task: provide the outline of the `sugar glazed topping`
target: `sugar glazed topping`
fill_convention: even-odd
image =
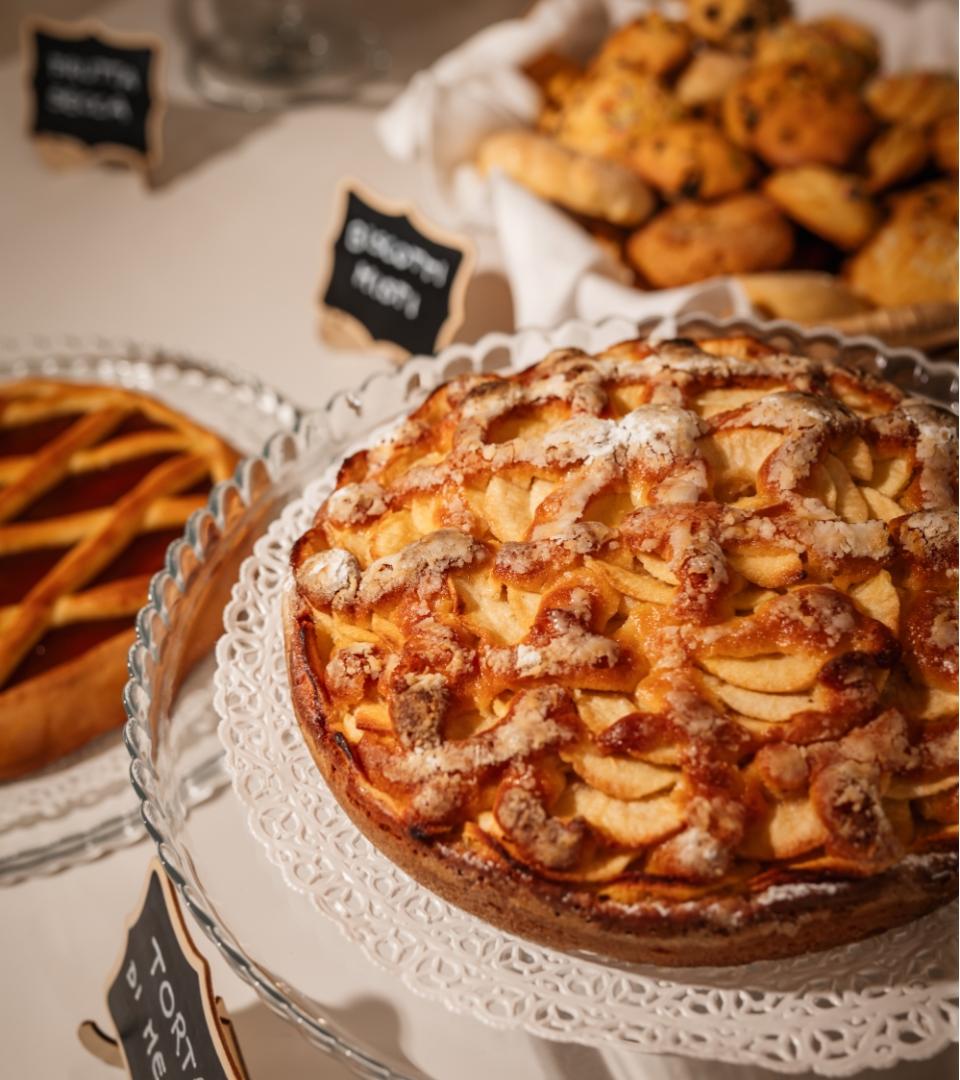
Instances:
[[[952,417],[879,381],[823,361],[780,354],[751,338],[619,344],[596,356],[563,349],[515,376],[465,376],[438,389],[390,440],[345,462],[336,488],[293,551],[296,617],[307,640],[325,726],[341,746],[368,800],[418,839],[448,842],[476,861],[519,864],[534,874],[602,894],[604,903],[735,894],[791,895],[808,884],[878,873],[914,856],[953,848],[957,815],[957,446]]]

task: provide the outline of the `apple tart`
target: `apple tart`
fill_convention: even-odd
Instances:
[[[150,397],[118,387],[31,379],[0,386],[0,781],[20,776],[59,758],[123,722],[122,690],[127,677],[127,654],[134,638],[133,618],[145,600],[150,579],[162,566],[167,546],[180,536],[189,514],[205,505],[212,484],[229,478],[239,458],[218,436]]]
[[[730,964],[779,957],[856,940],[924,914],[956,895],[957,773],[957,448],[952,415],[869,375],[741,338],[620,343],[595,356],[565,348],[517,375],[466,375],[442,386],[384,442],[345,461],[332,493],[293,549],[283,620],[292,698],[303,734],[331,790],[369,840],[421,883],[497,926],[553,947],[671,965]]]

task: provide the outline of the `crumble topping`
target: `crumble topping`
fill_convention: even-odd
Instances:
[[[409,828],[452,838],[468,822],[504,855],[536,872],[591,888],[588,867],[604,866],[622,888],[728,887],[747,866],[783,876],[823,862],[837,873],[872,874],[902,861],[909,851],[946,844],[953,820],[943,775],[956,763],[956,727],[948,724],[957,676],[955,438],[945,415],[877,380],[829,363],[748,346],[678,342],[625,342],[593,358],[576,349],[558,350],[524,373],[466,376],[437,391],[387,443],[352,460],[309,538],[344,545],[295,555],[297,586],[330,647],[323,673],[334,724],[357,703],[375,701],[379,718],[344,727],[365,783],[383,791]],[[762,893],[775,904],[807,886],[790,881]]]
[[[388,506],[385,490],[376,482],[346,484],[332,493],[326,504],[326,517],[332,524],[342,526],[357,526],[386,513]]]
[[[363,574],[358,591],[359,603],[372,606],[402,590],[415,589],[424,597],[442,590],[445,574],[452,570],[472,565],[488,556],[486,548],[464,533],[450,528],[431,533],[409,545],[393,555],[384,556],[372,563]]]
[[[361,573],[359,564],[352,554],[343,549],[332,548],[309,556],[296,570],[296,578],[298,586],[313,605],[317,607],[345,606],[353,602],[357,594]]]

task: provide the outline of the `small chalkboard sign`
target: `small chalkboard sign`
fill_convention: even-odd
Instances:
[[[133,1080],[152,1080],[160,1076],[210,1080],[244,1080],[246,1075],[238,1048],[214,998],[208,965],[190,939],[174,891],[160,863],[153,859],[138,909],[127,923],[127,946],[108,983],[107,1004],[120,1041],[117,1050]],[[105,1059],[110,1059],[103,1045],[110,1042],[89,1021],[80,1029],[83,1042]]]
[[[431,354],[447,344],[462,322],[465,293],[473,263],[473,249],[468,239],[444,232],[422,218],[414,208],[386,201],[352,180],[341,184],[336,207],[331,270],[320,294],[322,335],[329,343],[349,347],[375,346],[400,359],[409,354]]]
[[[130,165],[146,173],[155,168],[161,157],[163,99],[161,88],[162,43],[151,35],[119,34],[91,21],[68,23],[30,16],[22,24],[22,49],[26,90],[28,134],[36,140],[45,160],[54,167],[82,163],[90,159]]]

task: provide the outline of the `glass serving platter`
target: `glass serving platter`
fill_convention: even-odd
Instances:
[[[147,393],[173,406],[227,437],[243,455],[257,454],[272,433],[296,428],[300,411],[280,394],[246,374],[188,358],[178,352],[127,341],[70,336],[61,338],[0,339],[0,384],[23,377],[46,377],[60,380],[117,385]],[[128,759],[118,730],[104,735],[72,755],[22,779],[0,784],[0,884],[7,884],[38,873],[49,873],[96,857],[144,835],[139,810],[128,784]],[[191,671],[181,694],[184,730],[190,730],[190,760],[185,766],[184,799],[194,804],[212,795],[222,783],[218,747],[210,720],[203,706],[212,664],[208,658]]]
[[[509,1062],[511,1075],[544,1076],[587,1074],[586,1056],[613,1075],[630,1075],[639,1050],[834,1075],[931,1056],[955,1037],[956,1005],[951,958],[939,947],[954,917],[948,912],[915,929],[919,937],[875,939],[872,949],[835,950],[825,972],[811,959],[780,976],[774,967],[691,974],[637,968],[619,981],[630,1000],[633,1021],[597,1038],[601,1018],[584,1008],[575,965],[502,935],[504,947],[471,952],[472,928],[451,922],[447,953],[422,947],[450,917],[443,903],[417,887],[394,891],[390,874],[370,874],[363,850],[333,829],[321,835],[320,851],[310,827],[289,797],[301,747],[297,730],[249,732],[240,748],[257,767],[245,771],[243,799],[220,798],[215,829],[183,799],[188,723],[175,696],[179,662],[210,593],[238,580],[229,612],[231,627],[258,626],[245,559],[259,540],[258,560],[282,532],[282,514],[352,446],[412,408],[436,385],[462,371],[525,366],[559,343],[592,349],[638,333],[753,332],[788,350],[840,357],[943,404],[956,398],[956,365],[929,362],[910,350],[886,350],[873,339],[843,339],[831,331],[805,331],[785,323],[716,322],[692,316],[670,326],[612,320],[599,326],[573,322],[555,331],[487,336],[474,346],[453,346],[435,359],[417,358],[399,371],[377,375],[354,392],[339,394],[292,433],[272,439],[261,457],[249,460],[192,523],[140,618],[126,697],[131,774],[148,828],[189,910],[232,967],[275,1009],[314,1042],[370,1077],[449,1075],[478,1078]],[[282,682],[267,675],[249,690],[253,714],[284,708]],[[375,1000],[389,1015],[387,1023],[372,1023],[357,1003]],[[871,1000],[891,989],[903,997],[896,1008],[871,1008]],[[244,663],[255,671],[265,642],[254,633]],[[616,991],[617,970],[610,968],[600,994]],[[909,988],[897,987],[898,965],[920,956],[902,969]],[[477,1017],[501,1029],[494,1040]],[[564,984],[575,996],[563,1007]]]

